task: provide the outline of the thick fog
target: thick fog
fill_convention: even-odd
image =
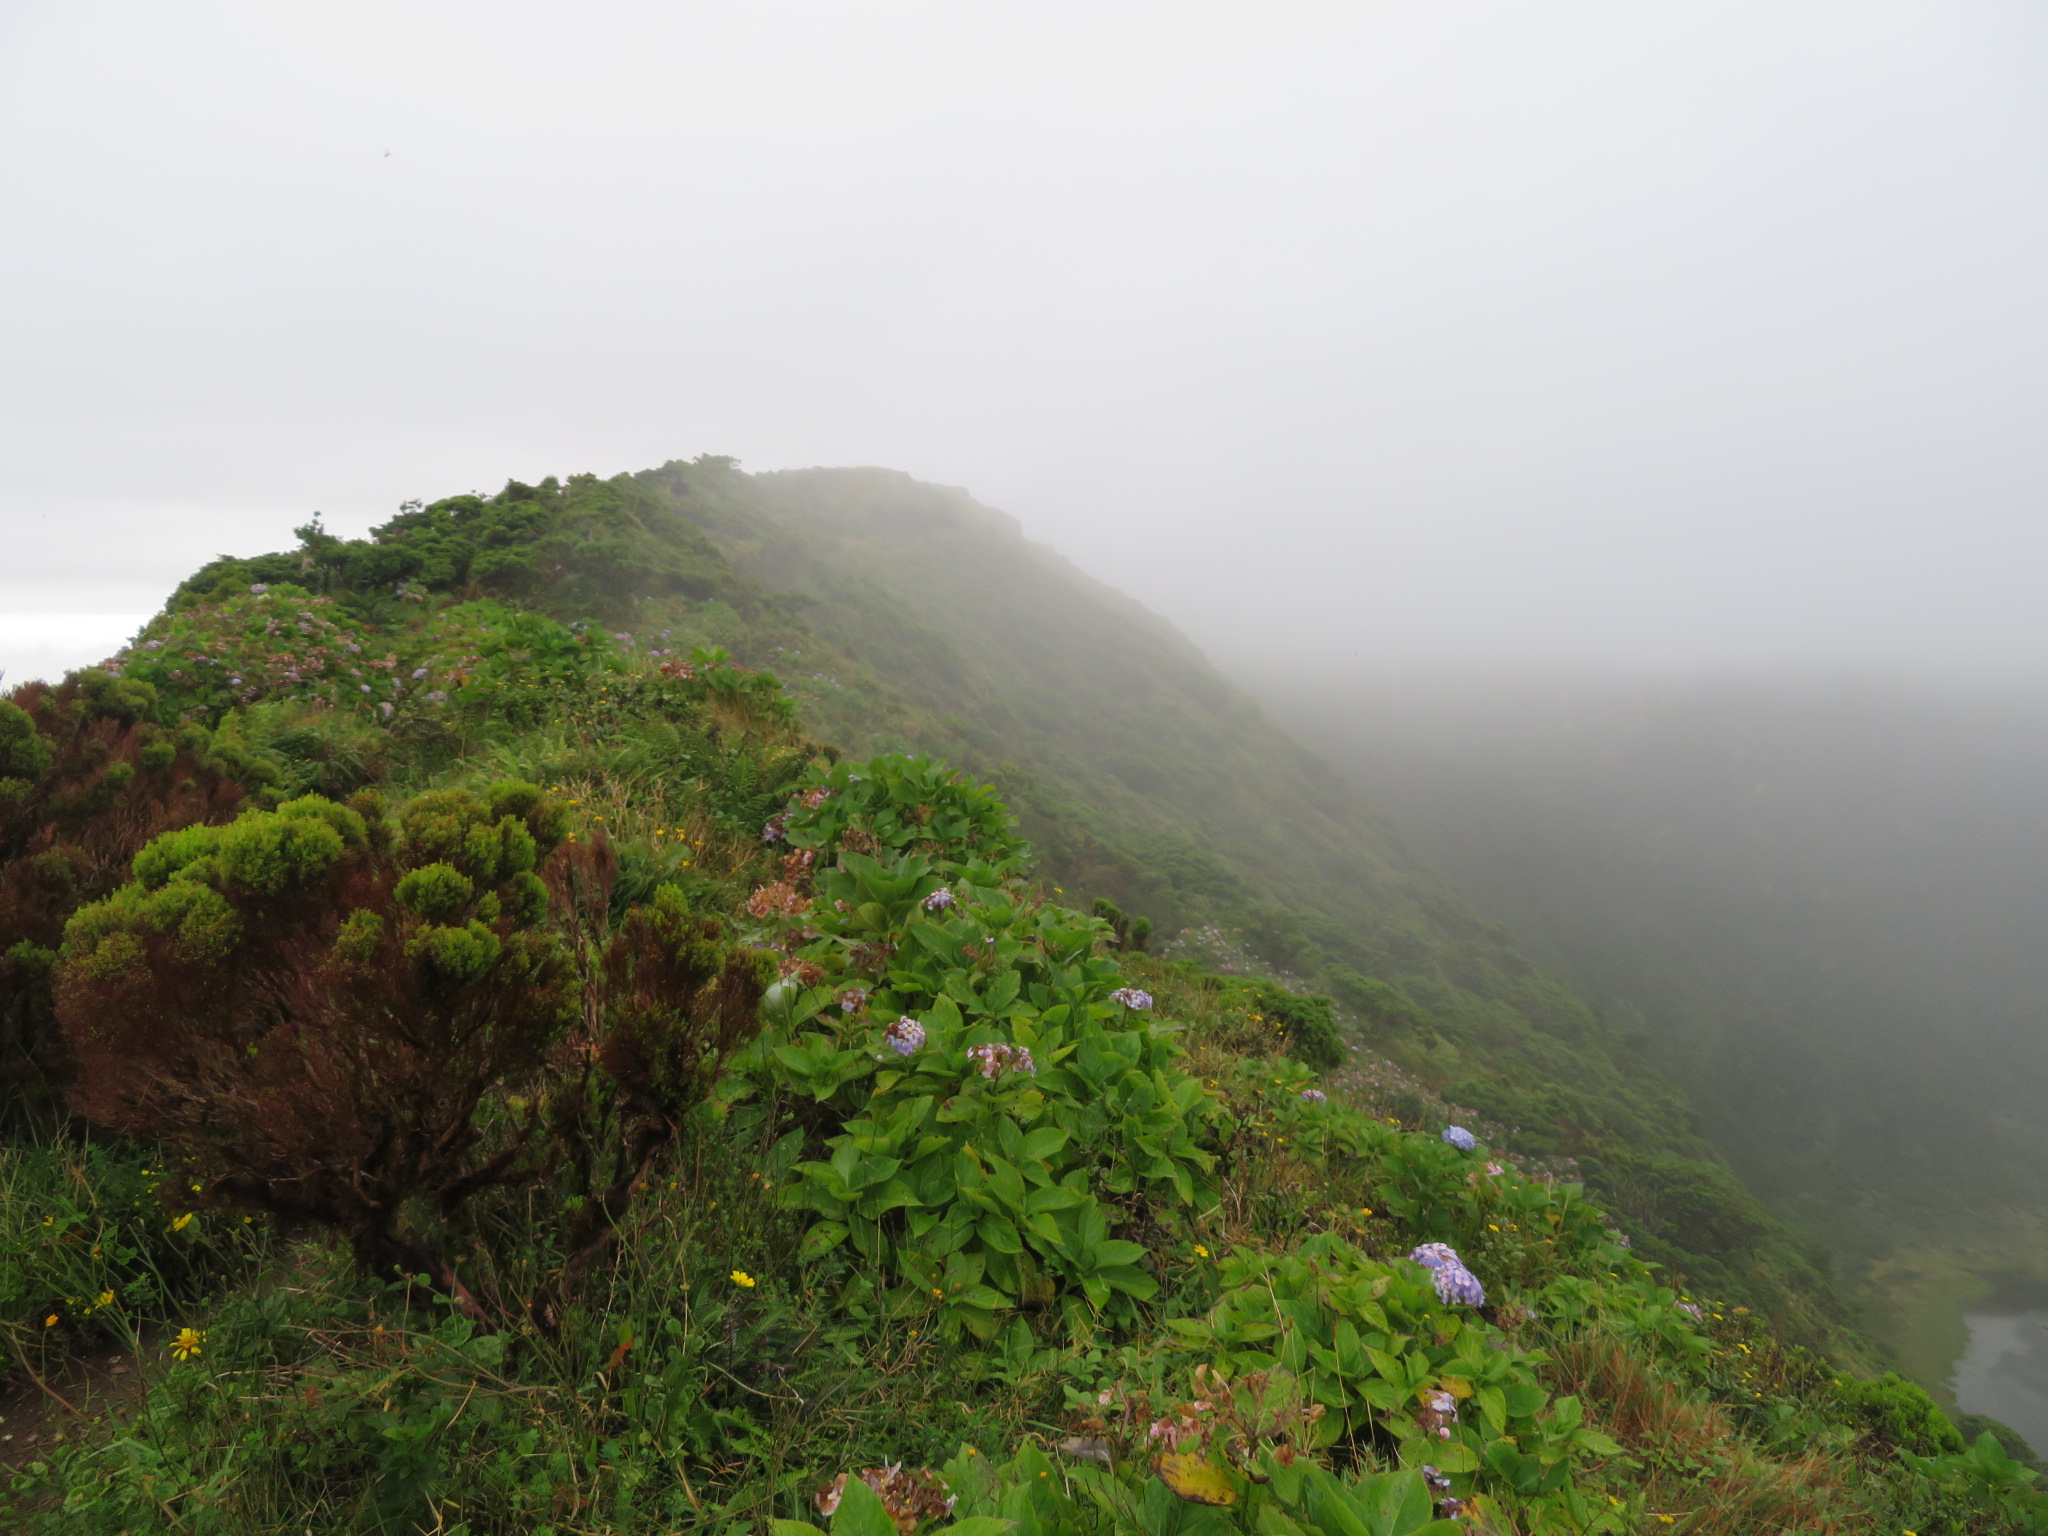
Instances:
[[[872,462],[967,486],[1247,671],[1321,658],[1669,666],[1709,661],[2006,669],[2041,652],[2048,396],[2048,15],[2021,0],[1870,3],[986,4],[179,4],[14,0],[0,12],[0,663],[14,680],[102,654],[204,556],[279,546],[309,511],[357,532],[410,498],[719,451],[755,467]]]
[[[2014,1204],[2038,1209],[2048,1130],[2048,800],[2048,689],[2024,685],[1915,686],[1868,676],[1458,674],[1405,671],[1277,679],[1266,697],[1284,721],[1354,775],[1411,846],[1539,955],[1570,974],[1620,1032],[1640,1032],[1691,1095],[1712,1135],[1755,1188],[1844,1248],[1868,1253],[1902,1232],[1950,1231]]]

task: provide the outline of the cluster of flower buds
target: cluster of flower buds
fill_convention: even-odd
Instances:
[[[1421,1469],[1425,1482],[1436,1497],[1437,1512],[1442,1517],[1453,1518],[1464,1513],[1464,1502],[1448,1495],[1451,1485],[1449,1477],[1432,1465],[1425,1464]]]
[[[968,1056],[976,1062],[981,1075],[992,1081],[1007,1071],[1035,1075],[1035,1066],[1029,1049],[1006,1043],[990,1043],[970,1048]]]
[[[1410,1259],[1432,1271],[1434,1285],[1440,1300],[1447,1304],[1459,1304],[1475,1307],[1484,1306],[1484,1291],[1480,1282],[1462,1262],[1456,1252],[1446,1244],[1433,1242],[1421,1245],[1410,1252]]]
[[[747,909],[751,916],[762,919],[778,916],[800,914],[811,908],[810,898],[803,896],[790,882],[778,881],[758,888],[748,899]]]
[[[1110,992],[1110,998],[1127,1008],[1136,1011],[1152,1009],[1154,1001],[1149,993],[1139,988],[1123,987]]]
[[[901,1056],[908,1056],[922,1047],[926,1040],[926,1031],[923,1025],[909,1016],[902,1016],[885,1031],[885,1038],[891,1049]]]
[[[1474,1134],[1463,1127],[1454,1125],[1445,1128],[1441,1135],[1443,1141],[1459,1150],[1469,1152],[1474,1150],[1477,1144]]]
[[[1452,1438],[1452,1426],[1460,1422],[1456,1399],[1449,1391],[1432,1390],[1424,1394],[1423,1407],[1419,1416],[1426,1433],[1447,1441]]]
[[[1327,1095],[1324,1091],[1314,1088],[1306,1088],[1301,1091],[1300,1096],[1304,1101],[1313,1104],[1322,1104],[1327,1102]]]
[[[948,888],[940,887],[925,898],[923,904],[927,911],[935,912],[949,909],[957,905],[957,898]]]

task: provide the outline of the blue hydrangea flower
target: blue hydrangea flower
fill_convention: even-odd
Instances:
[[[1300,1096],[1304,1101],[1314,1104],[1321,1104],[1327,1102],[1327,1094],[1321,1090],[1313,1088],[1308,1088],[1301,1091]]]
[[[957,899],[948,888],[941,887],[928,895],[924,900],[923,905],[927,911],[939,911],[951,908],[956,904]]]
[[[926,1042],[926,1031],[923,1025],[913,1018],[902,1016],[885,1031],[885,1040],[898,1055],[907,1056],[915,1052]]]
[[[1431,1269],[1435,1269],[1445,1264],[1457,1265],[1462,1263],[1458,1255],[1449,1245],[1437,1241],[1417,1246],[1408,1256],[1410,1260]]]
[[[1453,1125],[1444,1129],[1441,1136],[1444,1142],[1462,1151],[1470,1152],[1474,1150],[1477,1144],[1476,1139],[1470,1131],[1460,1126]]]
[[[1481,1283],[1462,1263],[1452,1262],[1437,1267],[1433,1273],[1434,1285],[1440,1300],[1447,1304],[1460,1304],[1473,1307],[1484,1306],[1485,1296]]]
[[[1126,987],[1114,990],[1109,994],[1111,999],[1132,1010],[1144,1010],[1152,1008],[1154,1000],[1150,994],[1142,989]]]

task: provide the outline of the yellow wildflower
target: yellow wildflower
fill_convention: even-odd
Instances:
[[[194,1213],[188,1212],[176,1218],[171,1225],[172,1230],[179,1231],[188,1226],[194,1219]]]
[[[54,1327],[60,1320],[58,1315],[53,1313],[45,1318],[45,1327]]]
[[[1210,1256],[1209,1251],[1204,1245],[1197,1243],[1194,1247],[1194,1251],[1198,1257],[1206,1258]]]
[[[181,1329],[170,1345],[171,1351],[176,1358],[183,1361],[201,1353],[201,1349],[205,1335],[202,1331],[194,1330],[188,1326]]]
[[[755,1288],[756,1280],[743,1270],[733,1270],[730,1277],[734,1283],[744,1288]]]
[[[111,1290],[102,1290],[97,1299],[97,1305],[103,1308],[113,1305],[115,1298],[115,1293]]]

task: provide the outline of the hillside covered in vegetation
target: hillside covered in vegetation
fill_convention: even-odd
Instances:
[[[1684,1100],[1577,999],[1400,852],[1360,804],[1163,625],[958,494],[875,470],[746,476],[725,460],[416,505],[361,542],[301,528],[295,550],[205,566],[108,668],[16,689],[0,707],[0,956],[4,1035],[12,1520],[52,1531],[901,1531],[1977,1531],[2038,1529],[2042,1500],[1993,1427],[1966,1439],[1916,1387],[1873,1373],[1819,1274],[1699,1140]]]
[[[1618,1017],[1634,1014],[1659,1063],[1685,1084],[1711,1138],[1771,1209],[1826,1239],[1858,1308],[1930,1385],[1946,1375],[1962,1346],[1958,1301],[1978,1296],[2037,1306],[2048,1290],[2040,1169],[2048,1158],[2048,1051],[2039,1002],[2048,991],[2048,816],[2037,788],[2048,765],[2048,693],[2024,679],[1918,682],[1793,673],[1675,679],[1308,676],[1278,682],[1263,695],[1293,727],[1346,769],[1432,864]]]

